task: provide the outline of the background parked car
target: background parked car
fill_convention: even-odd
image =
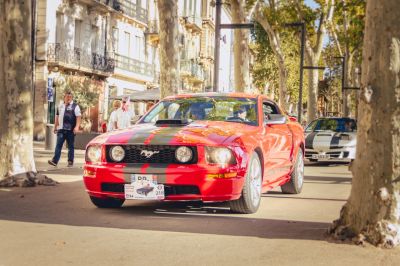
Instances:
[[[357,128],[356,121],[350,118],[320,118],[313,121],[305,128],[305,158],[311,161],[344,161],[349,162],[355,158]]]

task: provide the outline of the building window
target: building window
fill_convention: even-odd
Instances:
[[[56,43],[62,43],[63,41],[63,14],[57,13],[56,18]]]
[[[140,0],[141,7],[144,9],[147,9],[147,0]]]
[[[134,49],[134,58],[135,58],[139,60],[143,60],[143,52],[145,51],[142,51],[143,46],[142,44],[143,38],[142,38],[139,36],[135,36],[135,41],[134,45],[135,45],[133,49]]]
[[[118,53],[119,49],[119,33],[118,28],[113,27],[112,33],[113,35],[113,45],[114,53]]]
[[[91,45],[92,53],[97,53],[98,51],[98,39],[99,41],[98,27],[94,26],[92,26],[91,31]]]
[[[77,48],[81,48],[81,39],[82,25],[82,21],[78,20],[75,20],[75,24],[74,41],[74,47]]]
[[[122,52],[124,56],[130,57],[130,47],[131,49],[130,40],[130,33],[128,32],[124,32],[124,40],[122,44],[123,45],[122,48]]]

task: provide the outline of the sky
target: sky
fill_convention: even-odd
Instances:
[[[305,4],[309,6],[314,9],[315,8],[319,7],[318,6],[317,2],[316,4],[314,0],[305,0]]]

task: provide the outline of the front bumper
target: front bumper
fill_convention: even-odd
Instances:
[[[103,198],[107,197],[111,197],[124,199],[124,184],[130,183],[131,175],[136,173],[147,174],[152,174],[157,176],[157,183],[165,185],[165,201],[201,200],[205,202],[226,201],[238,199],[240,197],[244,181],[245,169],[237,165],[224,168],[217,166],[203,164],[187,165],[165,164],[127,164],[103,163],[99,165],[85,164],[84,168],[85,172],[83,179],[87,191],[91,196]],[[226,173],[236,173],[236,177],[226,178],[216,178],[214,177]]]
[[[343,147],[345,148],[335,149],[320,150],[314,149],[306,149],[305,154],[305,158],[309,160],[314,160],[323,162],[324,161],[338,161],[349,162],[353,159],[355,158],[355,148],[351,147]]]

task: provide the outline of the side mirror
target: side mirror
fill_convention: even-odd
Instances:
[[[288,121],[287,120],[285,115],[277,114],[270,114],[266,116],[266,125],[271,125],[284,124]]]

